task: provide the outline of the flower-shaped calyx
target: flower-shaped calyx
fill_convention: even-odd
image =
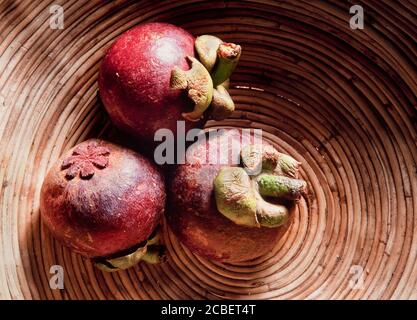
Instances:
[[[195,42],[195,47],[198,58],[187,57],[191,67],[188,71],[183,70],[178,67],[174,67],[171,73],[170,85],[171,89],[180,90],[186,90],[190,99],[194,102],[194,107],[193,111],[181,114],[185,119],[191,121],[200,121],[204,116],[205,111],[210,109],[210,117],[216,120],[224,120],[234,111],[235,107],[234,103],[227,90],[229,85],[229,79],[239,61],[242,49],[241,46],[231,43],[227,43],[214,36],[208,35],[198,36]]]
[[[214,188],[217,207],[220,213],[237,224],[252,227],[277,227],[282,225],[288,220],[289,210],[285,205],[266,201],[273,198],[290,201],[299,200],[301,196],[306,194],[307,182],[298,178],[298,174],[300,163],[288,155],[280,153],[272,146],[259,144],[252,144],[242,147],[241,156],[243,167],[222,167],[214,181]]]
[[[65,177],[69,180],[74,179],[78,174],[81,179],[90,179],[95,173],[95,169],[101,169],[105,168],[108,164],[109,159],[110,151],[107,147],[100,146],[98,142],[88,142],[90,143],[81,144],[74,149],[71,155],[64,159],[61,166],[61,170],[66,170]]]

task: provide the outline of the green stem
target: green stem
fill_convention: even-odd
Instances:
[[[241,52],[241,46],[237,45],[233,43],[221,43],[217,50],[217,61],[211,73],[212,78],[214,87],[218,86],[230,78],[230,77],[237,65],[240,58]]]
[[[296,200],[300,199],[301,195],[305,194],[307,186],[305,180],[294,179],[287,177],[283,176],[279,176],[267,174],[263,174],[257,177],[259,192],[262,196],[266,196],[285,199],[290,200]]]

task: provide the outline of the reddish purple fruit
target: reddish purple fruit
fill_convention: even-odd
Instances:
[[[160,222],[164,212],[165,198],[164,180],[157,168],[148,159],[128,149],[100,140],[93,139],[81,143],[67,152],[56,162],[47,175],[42,186],[40,206],[42,219],[54,237],[73,250],[89,258],[102,258],[104,265],[110,269],[126,268],[141,260],[151,260],[152,250],[151,245],[156,243],[153,233]]]
[[[112,45],[107,52],[101,64],[98,82],[101,99],[115,125],[146,143],[153,143],[155,131],[164,128],[171,130],[175,136],[177,129],[177,121],[185,121],[185,130],[202,126],[209,116],[218,120],[228,117],[234,109],[233,101],[227,91],[230,76],[237,64],[241,53],[241,46],[229,43],[225,43],[217,37],[205,35],[196,39],[189,33],[183,29],[167,23],[144,23],[122,34]]]
[[[194,57],[194,37],[183,29],[166,23],[146,23],[138,26],[124,33],[115,41],[106,54],[101,65],[99,77],[99,91],[103,102],[113,122],[122,129],[133,134],[144,141],[153,141],[154,133],[161,128],[167,128],[176,133],[177,120],[183,119],[181,113],[193,110],[193,103],[182,90],[170,90],[171,70],[176,66],[187,71],[190,67],[185,56]],[[188,130],[199,123],[187,122]]]
[[[215,183],[221,183],[222,171],[239,169],[241,152],[247,145],[254,146],[253,135],[250,140],[242,140],[242,130],[227,130],[202,142],[197,142],[188,149],[186,163],[175,168],[172,173],[172,180],[169,187],[167,212],[169,225],[179,239],[183,243],[192,251],[207,258],[225,262],[239,262],[254,259],[271,251],[282,233],[282,228],[277,227],[285,224],[290,217],[288,208],[269,199],[267,204],[263,198],[256,203],[253,208],[253,221],[244,215],[252,203],[242,196],[247,192],[255,192],[250,185],[246,187],[239,181],[226,190],[232,190],[233,194],[226,194],[226,201],[222,203],[218,193],[223,191],[220,187],[217,191]],[[271,187],[268,191],[279,189],[285,195],[294,193],[294,199],[299,198],[301,192],[305,191],[305,182],[297,179],[299,162],[288,156],[279,153],[264,141],[262,145],[266,146],[263,160],[272,166],[268,169],[270,174],[257,176],[265,178],[277,177],[274,174],[286,176],[285,185],[281,184]],[[300,190],[296,196],[292,183],[301,184]],[[226,184],[235,179],[233,171],[231,176],[225,180]],[[252,148],[250,154],[254,154],[256,148]],[[246,164],[254,164],[254,161],[247,161]],[[272,176],[273,168],[278,168]],[[218,159],[213,162],[209,159]],[[217,157],[211,158],[215,153]]]

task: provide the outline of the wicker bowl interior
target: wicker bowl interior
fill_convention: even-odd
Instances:
[[[349,25],[351,1],[275,1],[261,0],[239,1],[20,1],[6,0],[0,2],[0,203],[0,299],[216,299],[220,298],[253,299],[380,299],[417,298],[417,139],[416,4],[412,1],[362,1],[365,17],[365,29],[352,30]],[[244,52],[232,80],[232,94],[239,108],[230,119],[217,123],[209,122],[207,126],[227,126],[263,129],[265,137],[279,149],[303,162],[301,176],[309,182],[310,196],[299,203],[292,224],[287,228],[272,252],[253,261],[234,265],[215,263],[194,255],[180,244],[165,226],[164,240],[169,250],[169,262],[159,266],[139,265],[127,271],[106,274],[93,267],[91,262],[69,251],[54,240],[39,221],[39,192],[45,173],[59,155],[77,143],[91,137],[107,137],[113,129],[97,95],[97,74],[100,61],[109,45],[123,32],[144,21],[164,21],[182,26],[194,34],[213,34],[242,45]],[[51,4],[61,4],[64,10],[64,29],[50,29]],[[63,290],[49,288],[52,265],[61,265],[65,273]]]

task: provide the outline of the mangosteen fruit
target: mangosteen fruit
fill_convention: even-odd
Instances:
[[[271,251],[282,233],[281,227],[287,223],[294,204],[306,191],[306,182],[298,178],[300,162],[285,154],[278,152],[273,146],[263,139],[258,139],[253,135],[245,136],[242,130],[226,129],[205,135],[206,139],[199,139],[187,149],[185,163],[175,166],[171,172],[171,180],[168,187],[168,197],[167,218],[169,225],[180,241],[192,251],[201,256],[222,262],[235,263],[254,259]]]
[[[218,120],[228,117],[234,109],[234,104],[227,90],[230,76],[234,70],[241,54],[241,46],[231,43],[227,43],[214,36],[204,35],[196,39],[184,29],[167,23],[145,23],[131,29],[119,36],[106,53],[101,63],[98,81],[101,99],[114,124],[122,130],[136,137],[142,142],[155,146],[155,132],[162,128],[171,130],[175,136],[177,128],[177,121],[185,120],[185,129],[201,128],[209,117]]]
[[[63,155],[51,168],[45,178],[41,191],[40,207],[42,220],[53,236],[74,251],[88,258],[92,258],[98,267],[107,271],[114,271],[127,268],[142,260],[152,263],[160,262],[163,258],[163,248],[159,243],[159,235],[158,228],[164,212],[166,194],[163,177],[156,166],[146,158],[131,150],[102,140],[92,139],[78,144]]]

